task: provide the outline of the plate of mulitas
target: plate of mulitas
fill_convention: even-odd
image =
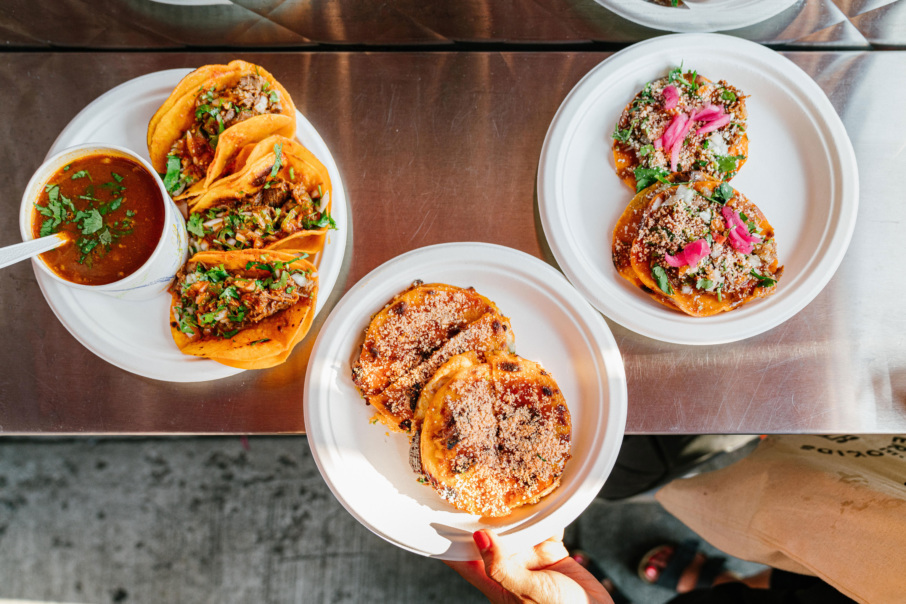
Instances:
[[[184,216],[188,241],[182,241],[185,260],[168,290],[141,301],[68,286],[35,265],[37,281],[47,301],[63,325],[89,350],[112,364],[136,374],[164,381],[193,382],[224,378],[244,370],[270,368],[285,361],[305,335],[336,282],[343,259],[348,221],[345,188],[329,149],[314,127],[295,107],[288,91],[263,67],[237,60],[228,64],[156,72],[130,80],[105,93],[80,112],[59,135],[48,155],[86,142],[129,149],[149,162],[170,194],[165,203],[177,203]],[[63,207],[63,221],[77,221],[83,233],[98,230],[83,217],[106,212],[112,205],[128,207],[129,197],[117,175],[107,184],[83,179],[87,188],[76,201],[89,207],[73,206],[74,215]],[[109,242],[102,239],[90,250],[87,244],[79,261],[84,266],[110,250]],[[38,212],[57,220],[47,206],[51,201],[44,192]],[[125,229],[126,221],[109,227]]]
[[[704,32],[723,31],[747,27],[766,20],[791,7],[796,4],[796,0],[596,0],[603,6],[623,17],[641,25],[656,29],[677,32]]]
[[[494,529],[512,547],[531,547],[563,529],[593,501],[614,464],[624,432],[627,400],[625,376],[619,351],[605,321],[557,271],[539,259],[509,248],[483,243],[451,243],[416,249],[378,267],[350,289],[326,320],[313,349],[305,383],[305,423],[309,443],[321,474],[336,497],[362,524],[387,541],[418,554],[449,560],[479,560],[471,535],[478,529]]]
[[[554,117],[542,149],[538,178],[538,199],[543,228],[554,255],[570,282],[605,316],[642,335],[667,342],[698,345],[718,344],[749,338],[777,326],[807,305],[829,281],[845,255],[855,226],[858,207],[858,172],[852,145],[835,110],[819,86],[791,61],[759,44],[716,34],[682,34],[657,38],[631,46],[600,63],[573,88]]]

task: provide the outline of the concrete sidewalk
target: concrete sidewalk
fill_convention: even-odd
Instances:
[[[64,602],[302,602],[306,603],[401,602],[485,602],[483,596],[441,563],[403,551],[367,531],[338,503],[320,477],[304,437],[252,437],[247,451],[237,437],[154,439],[0,439],[0,598]],[[633,564],[649,546],[690,536],[690,532],[652,500],[645,497],[618,503],[596,502],[569,530],[636,602],[656,604],[670,599],[669,591],[644,585],[634,578]],[[743,564],[735,569],[749,571],[758,567]]]

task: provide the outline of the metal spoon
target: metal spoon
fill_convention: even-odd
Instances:
[[[56,234],[8,246],[0,249],[0,269],[10,265],[50,250],[57,248],[70,241],[66,233],[56,233]]]

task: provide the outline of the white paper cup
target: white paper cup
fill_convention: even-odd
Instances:
[[[110,154],[126,157],[142,165],[154,179],[162,195],[164,206],[164,226],[158,243],[148,260],[137,270],[120,280],[105,285],[87,285],[74,283],[59,276],[38,255],[32,259],[37,268],[55,280],[73,288],[101,293],[125,300],[141,300],[155,297],[166,290],[181,266],[185,263],[188,249],[187,234],[183,217],[171,199],[159,176],[147,161],[128,149],[116,146],[88,143],[63,150],[46,160],[33,175],[24,192],[20,209],[20,231],[24,241],[33,240],[33,227],[36,211],[35,204],[40,198],[45,184],[63,167],[84,156],[96,154]]]

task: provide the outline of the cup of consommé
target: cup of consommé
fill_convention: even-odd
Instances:
[[[39,270],[56,280],[74,288],[93,291],[124,299],[135,300],[151,298],[166,290],[178,270],[185,262],[188,248],[185,221],[168,194],[159,176],[148,162],[130,150],[112,145],[86,144],[64,150],[47,159],[35,173],[25,189],[20,210],[20,230],[24,241],[65,231],[71,241],[32,259]]]

